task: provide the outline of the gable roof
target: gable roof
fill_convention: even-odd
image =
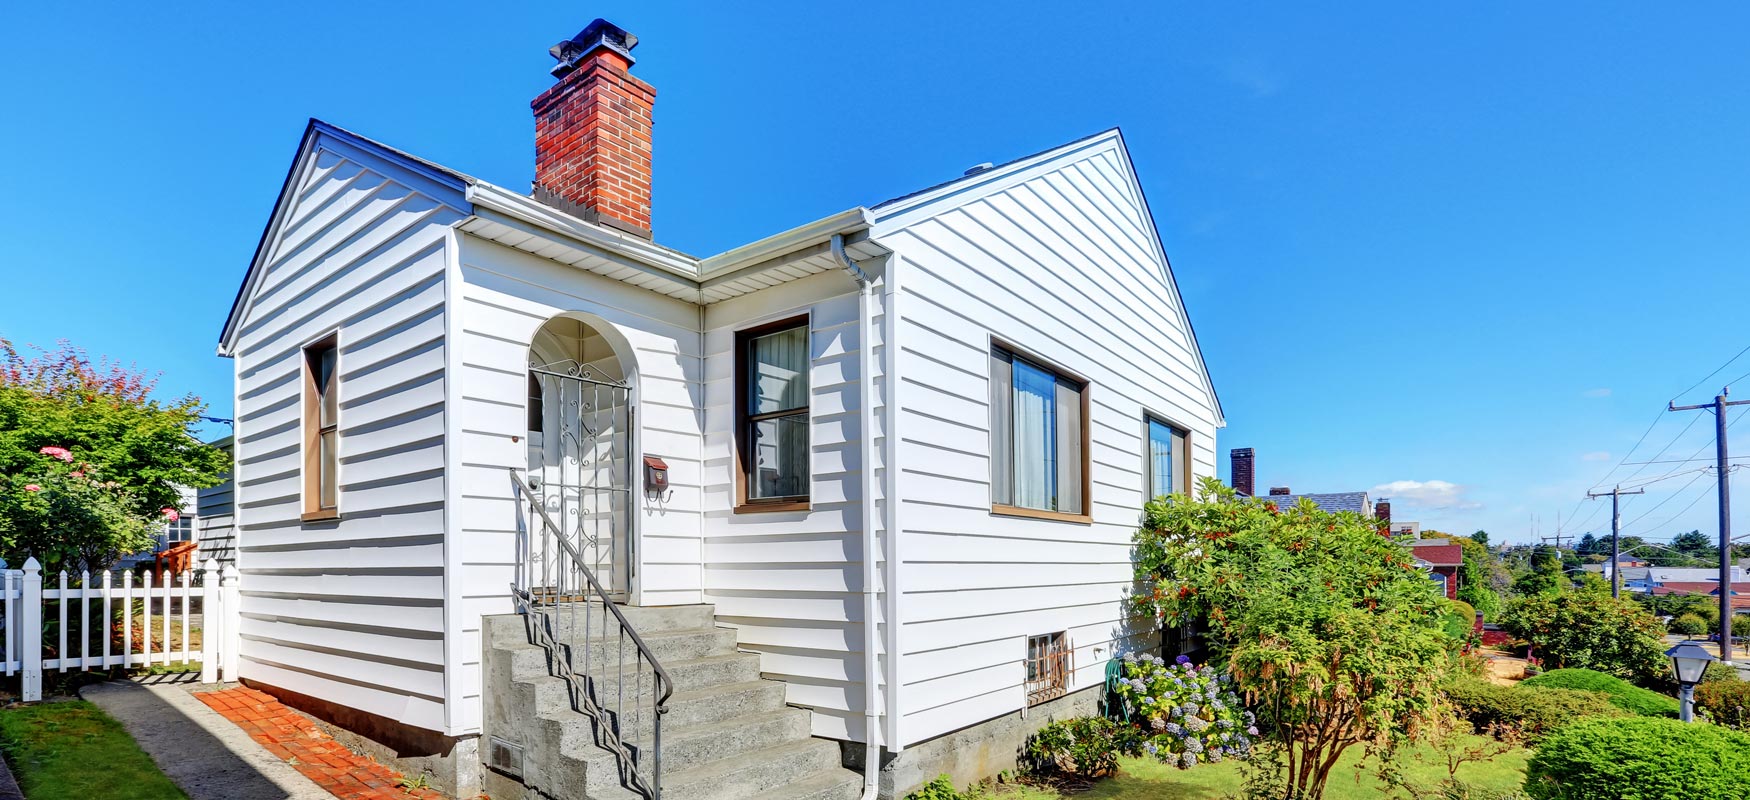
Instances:
[[[1367,492],[1340,492],[1336,493],[1315,493],[1280,495],[1262,495],[1258,498],[1275,502],[1280,509],[1293,505],[1303,498],[1311,501],[1322,510],[1328,512],[1348,511],[1363,514],[1370,513]]]
[[[960,176],[911,193],[880,202],[870,209],[873,223],[896,222],[912,217],[939,214],[938,206],[962,205],[967,198],[979,196],[981,191],[1015,178],[1022,173],[1099,148],[1111,148],[1119,157],[1122,176],[1135,195],[1150,249],[1161,270],[1161,277],[1188,339],[1219,427],[1225,427],[1225,413],[1214,385],[1195,330],[1163,244],[1150,206],[1120,128],[1114,127],[998,165]]]
[[[472,210],[465,200],[465,191],[476,179],[350,132],[312,117],[307,123],[298,148],[260,238],[220,335],[219,354],[228,356],[234,346],[238,326],[264,270],[269,255],[303,182],[302,178],[312,167],[316,150],[324,144],[366,152],[383,159],[429,183],[436,190],[431,192],[435,198],[468,214]]]
[[[1225,427],[1225,414],[1120,129],[1113,128],[877,204],[874,209],[859,206],[703,259],[575,217],[528,197],[311,117],[220,335],[219,355],[229,355],[234,346],[238,325],[261,275],[265,262],[319,144],[327,143],[369,153],[441,188],[442,201],[468,216],[457,227],[472,234],[656,292],[705,305],[811,275],[843,268],[829,250],[830,241],[842,238],[847,254],[856,261],[878,258],[889,251],[867,235],[876,221],[953,197],[966,190],[1099,145],[1114,148],[1122,162],[1124,177],[1137,197],[1150,244],[1187,335],[1219,426]]]
[[[1432,566],[1461,566],[1463,561],[1462,546],[1457,544],[1442,544],[1440,545],[1426,545],[1411,548],[1411,553],[1415,558],[1425,562]]]

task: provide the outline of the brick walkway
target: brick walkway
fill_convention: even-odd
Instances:
[[[223,690],[195,693],[194,696],[240,727],[258,743],[341,800],[440,800],[445,796],[434,790],[405,790],[398,785],[399,773],[375,761],[352,752],[322,731],[311,721],[263,692],[242,687]]]

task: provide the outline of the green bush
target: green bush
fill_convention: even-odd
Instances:
[[[1734,615],[1731,626],[1732,635],[1736,637],[1745,637],[1750,636],[1750,615]]]
[[[1056,773],[1086,777],[1100,777],[1116,773],[1118,755],[1133,755],[1141,749],[1140,735],[1133,726],[1119,724],[1102,717],[1085,717],[1054,722],[1042,727],[1029,738],[1025,747],[1023,765],[1028,771],[1043,774]]]
[[[1684,636],[1697,636],[1705,633],[1708,629],[1707,622],[1699,615],[1692,613],[1688,613],[1673,619],[1668,625],[1668,629],[1671,633]]]
[[[1741,731],[1750,732],[1750,682],[1733,680],[1729,681],[1704,682],[1695,689],[1695,702],[1698,709],[1705,711],[1715,723]]]
[[[906,796],[906,800],[975,800],[984,796],[984,792],[978,787],[973,787],[964,792],[957,789],[948,775],[942,774]]]
[[[1750,791],[1750,735],[1711,725],[1687,724],[1665,718],[1591,719],[1562,727],[1539,744],[1527,765],[1526,791],[1536,800],[1743,800]]]
[[[1520,685],[1528,687],[1560,688],[1599,692],[1608,696],[1613,704],[1635,715],[1654,717],[1676,717],[1678,713],[1678,700],[1634,685],[1621,679],[1596,671],[1584,669],[1557,669],[1526,680]]]
[[[1467,721],[1479,732],[1487,732],[1493,727],[1516,729],[1529,741],[1536,741],[1562,725],[1592,717],[1625,717],[1628,713],[1612,704],[1609,698],[1601,693],[1570,689],[1499,686],[1480,679],[1459,678],[1445,688],[1445,695],[1455,706],[1460,717]]]
[[[1625,679],[1644,682],[1659,681],[1668,669],[1664,642],[1665,626],[1632,600],[1612,598],[1608,593],[1578,592],[1554,595],[1525,597],[1513,602],[1503,620],[1502,627],[1513,636],[1529,643],[1547,668],[1582,668],[1596,670]]]
[[[1742,681],[1734,667],[1714,660],[1707,665],[1701,683],[1734,682]]]

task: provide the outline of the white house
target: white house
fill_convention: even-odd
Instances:
[[[535,101],[537,161],[532,194],[487,183],[318,121],[310,122],[221,338],[235,369],[234,526],[242,592],[242,678],[380,742],[460,794],[533,780],[540,729],[494,730],[493,620],[516,611],[512,586],[540,595],[538,533],[511,476],[528,481],[606,589],[629,609],[698,606],[767,681],[782,681],[781,705],[855,767],[881,747],[879,792],[891,797],[944,770],[969,778],[1013,764],[1017,720],[1090,707],[1110,658],[1158,644],[1152,622],[1129,616],[1130,540],[1144,500],[1212,474],[1221,410],[1121,134],[1113,129],[881,203],[849,209],[707,258],[657,245],[649,226],[651,88],[629,73],[636,38],[600,20],[555,48],[557,84]],[[763,777],[723,778],[727,754],[687,756],[685,713],[664,716],[674,753],[662,778],[681,797],[710,778],[717,796],[813,796]],[[835,776],[814,777],[823,798],[861,789],[834,755]],[[702,692],[666,657],[681,702]],[[539,792],[580,797],[550,775]]]

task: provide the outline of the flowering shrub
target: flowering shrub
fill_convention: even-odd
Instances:
[[[143,372],[106,361],[94,362],[81,351],[64,343],[53,350],[20,349],[0,337],[0,556],[15,567],[36,556],[46,571],[107,568],[120,554],[148,548],[169,516],[161,511],[180,503],[180,488],[216,485],[229,464],[226,452],[200,443],[192,433],[204,410],[197,397],[155,400],[153,380]]]
[[[1218,763],[1227,758],[1245,758],[1252,750],[1252,737],[1258,736],[1254,714],[1243,709],[1241,700],[1232,688],[1230,676],[1218,674],[1213,666],[1196,667],[1183,655],[1174,664],[1148,654],[1126,654],[1120,680],[1115,687],[1127,710],[1134,714],[1146,740],[1141,748],[1161,761],[1187,770],[1200,762]]]

